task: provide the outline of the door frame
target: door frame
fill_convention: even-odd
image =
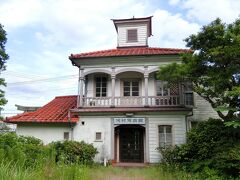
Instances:
[[[114,127],[114,158],[116,162],[124,162],[126,161],[121,161],[121,157],[120,140],[120,129],[123,128],[128,128],[141,129],[141,142],[142,146],[141,159],[139,163],[144,163],[146,159],[146,129],[145,125],[118,125]],[[130,161],[126,163],[130,163],[132,161]],[[132,162],[134,162],[133,160]]]

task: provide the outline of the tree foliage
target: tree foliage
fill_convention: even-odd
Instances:
[[[200,32],[185,39],[186,45],[188,47],[192,50],[192,53],[186,53],[182,55],[182,63],[180,64],[174,63],[160,68],[158,75],[159,79],[176,82],[183,82],[187,80],[192,81],[193,85],[193,90],[202,97],[208,101],[217,112],[220,117],[225,121],[236,120],[235,112],[239,110],[240,92],[240,19],[238,19],[234,22],[230,24],[223,23],[220,19],[216,19],[216,20],[201,28]],[[221,111],[223,107],[227,112],[226,114]]]
[[[174,165],[174,164],[178,164],[185,167],[188,170],[194,172],[203,172],[210,169],[220,175],[224,175],[227,177],[233,176],[234,177],[239,177],[240,173],[240,133],[239,128],[227,127],[222,120],[218,119],[210,119],[207,121],[203,121],[193,128],[187,133],[187,140],[186,144],[181,145],[164,149],[160,149],[163,156],[163,162]]]
[[[2,71],[5,70],[6,66],[5,64],[9,57],[5,50],[5,45],[7,41],[6,32],[3,28],[3,27],[0,23],[0,75]],[[5,96],[4,90],[0,89],[0,110],[2,110],[2,106],[6,104],[7,102],[7,101],[4,96]],[[6,86],[5,80],[2,78],[0,78],[0,86]]]

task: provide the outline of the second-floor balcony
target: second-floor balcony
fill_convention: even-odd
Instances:
[[[83,100],[83,106],[86,107],[109,107],[113,106],[122,107],[130,107],[149,106],[178,106],[183,105],[183,102],[181,102],[181,97],[179,96],[149,96],[146,100],[146,97],[142,96],[136,96],[134,97],[113,97],[115,98],[109,97],[84,97]]]
[[[187,91],[180,83],[169,83],[165,81],[161,81],[156,79],[156,69],[151,71],[147,70],[146,67],[141,71],[137,69],[113,69],[113,72],[103,73],[104,72],[99,72],[100,70],[86,72],[80,72],[79,90],[78,103],[78,107],[162,107],[172,107],[181,106],[192,105],[193,101],[192,96],[192,92]]]

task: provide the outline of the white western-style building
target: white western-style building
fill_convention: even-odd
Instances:
[[[90,143],[97,147],[99,152],[95,159],[101,162],[104,158],[118,162],[139,162],[152,163],[159,162],[161,156],[157,148],[185,143],[186,139],[186,132],[195,122],[207,119],[209,117],[218,117],[216,112],[212,109],[209,103],[191,91],[191,83],[177,84],[173,84],[163,81],[158,80],[156,74],[161,66],[175,62],[181,63],[180,53],[191,53],[191,51],[184,49],[162,48],[154,48],[148,47],[148,39],[152,34],[151,17],[144,18],[120,19],[113,20],[117,34],[117,48],[113,49],[76,54],[72,54],[69,58],[74,66],[79,70],[79,78],[78,95],[57,97],[51,102],[39,109],[33,112],[28,112],[12,117],[6,119],[6,122],[18,123],[17,134],[24,135],[34,136],[43,140],[45,144],[54,141],[68,139]]]

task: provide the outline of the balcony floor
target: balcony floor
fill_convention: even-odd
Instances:
[[[151,107],[85,107],[73,109],[71,110],[72,112],[87,113],[120,113],[137,112],[177,112],[175,111],[182,112],[189,112],[193,109],[192,108],[188,108],[183,106],[167,107],[153,107],[149,106]]]

